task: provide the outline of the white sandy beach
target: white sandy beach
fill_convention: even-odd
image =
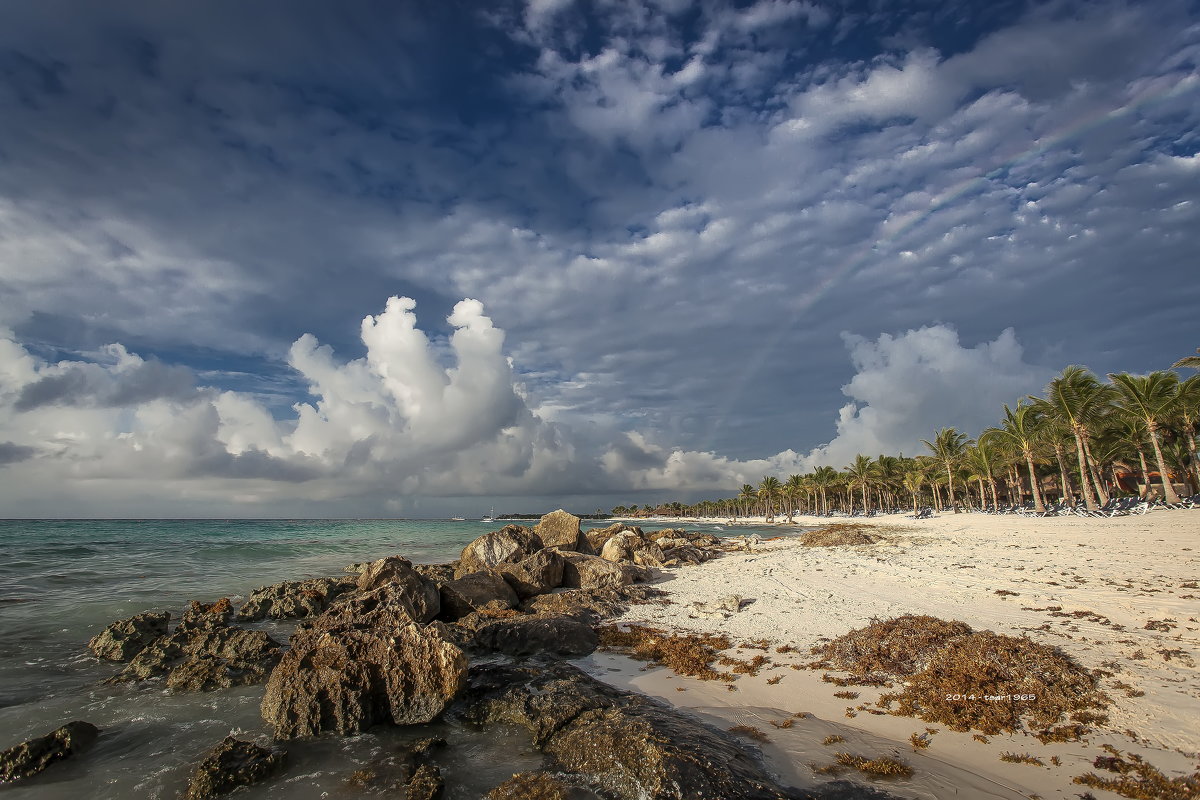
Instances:
[[[830,733],[846,737],[843,747],[866,755],[894,754],[914,767],[913,778],[880,782],[898,795],[925,798],[1079,797],[1085,789],[1070,780],[1090,770],[1102,743],[1140,754],[1170,776],[1195,771],[1200,732],[1200,512],[1180,510],[1111,519],[1041,518],[946,513],[920,522],[900,516],[870,519],[887,541],[860,547],[809,548],[792,539],[764,542],[756,553],[736,553],[700,566],[668,570],[657,585],[669,593],[670,604],[634,606],[620,621],[688,631],[725,633],[737,641],[767,640],[800,648],[800,655],[769,652],[773,664],[755,677],[741,676],[731,693],[723,683],[681,678],[660,667],[649,670],[620,657],[597,655],[592,665],[608,679],[713,716],[727,725],[753,724],[771,736],[763,751],[785,779],[802,786],[821,782],[807,765],[829,762],[833,748],[819,744]],[[993,736],[987,744],[918,719],[847,711],[878,696],[879,690],[851,686],[861,696],[851,700],[833,697],[839,687],[821,681],[822,671],[792,670],[789,664],[807,662],[810,647],[871,622],[905,614],[926,614],[1059,647],[1086,667],[1115,673],[1100,683],[1114,701],[1108,721],[1084,742],[1046,745],[1029,735]],[[755,601],[729,618],[696,613],[692,606],[731,593]],[[927,750],[915,751],[907,739],[929,727],[937,729]],[[1048,766],[1000,762],[1003,752],[1036,755]],[[786,730],[769,725],[799,710],[810,714]],[[821,526],[830,519],[797,517],[797,525]],[[708,527],[715,521],[673,521],[691,529]],[[1093,788],[1096,797],[1118,796]]]

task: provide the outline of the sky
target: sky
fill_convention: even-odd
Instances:
[[[1200,347],[1200,7],[1194,2],[1009,2],[570,0],[511,2],[59,2],[0,5],[0,517],[424,517],[545,510],[732,496],[742,484],[850,462],[856,454],[914,453],[942,425],[976,433],[1070,362],[1099,372],[1159,370]]]

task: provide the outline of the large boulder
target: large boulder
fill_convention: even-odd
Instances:
[[[351,605],[360,598],[375,597],[365,603],[373,607],[382,602],[395,604],[406,608],[414,621],[427,622],[435,618],[440,610],[440,594],[436,583],[417,572],[409,561],[399,557],[390,557],[369,563],[367,568],[360,577],[357,586],[360,593],[340,600],[336,606]]]
[[[329,629],[304,632],[292,638],[292,649],[287,652],[268,680],[261,708],[263,719],[273,727],[277,738],[286,739],[316,735],[329,730],[344,734],[358,733],[377,723],[406,724],[428,723],[438,716],[464,685],[468,663],[461,649],[443,639],[436,628],[411,623],[397,630],[385,630],[361,624],[348,624]]]
[[[638,527],[617,522],[604,528],[586,530],[584,534],[588,541],[593,552],[600,553],[604,545],[609,539],[617,534],[624,532],[631,532],[642,536],[642,530]]]
[[[122,662],[130,660],[153,641],[167,634],[170,618],[169,612],[145,612],[123,620],[113,622],[89,641],[88,646],[96,656],[102,659]]]
[[[590,554],[594,552],[580,526],[580,518],[560,509],[543,516],[533,530],[545,547],[554,547],[560,550],[573,551]]]
[[[0,784],[31,777],[41,772],[51,765],[68,758],[90,747],[99,735],[99,729],[90,723],[82,721],[73,721],[43,736],[29,740],[0,752]]]
[[[475,645],[479,648],[518,657],[547,653],[563,657],[576,657],[590,654],[598,647],[598,636],[591,626],[577,618],[569,616],[551,617],[537,615],[495,621],[478,629],[475,634]]]
[[[285,752],[278,750],[268,749],[251,742],[244,741],[228,736],[208,754],[193,772],[183,800],[209,800],[229,793],[238,788],[259,783],[271,777],[282,769],[285,761]]]
[[[475,611],[500,611],[515,608],[519,602],[519,598],[503,577],[492,571],[472,572],[441,586],[441,596],[442,618],[454,621]]]
[[[304,581],[288,581],[258,588],[252,592],[246,602],[238,611],[236,617],[238,621],[255,621],[265,619],[304,619],[322,613],[335,598],[356,587],[355,581],[351,579],[318,578]]]
[[[804,797],[802,793],[781,787],[730,734],[715,729],[647,697],[625,692],[597,681],[571,665],[558,662],[545,667],[480,666],[473,669],[466,698],[466,719],[479,724],[508,723],[523,725],[531,731],[535,745],[551,758],[551,767],[558,771],[587,777],[589,783],[622,800],[776,800]]]
[[[541,539],[529,528],[513,524],[509,524],[498,530],[476,538],[463,549],[455,571],[456,577],[494,567],[502,563],[517,563],[545,546]]]
[[[263,631],[254,631],[222,625],[198,625],[194,627],[179,627],[170,636],[161,637],[137,654],[113,681],[138,681],[166,675],[169,689],[207,691],[262,682],[279,659],[281,645]]]
[[[494,568],[511,586],[519,598],[524,599],[544,593],[561,586],[565,561],[562,555],[557,551],[543,549],[516,563],[503,563]]]
[[[632,562],[642,566],[651,567],[661,567],[664,559],[663,552],[658,545],[645,539],[640,535],[631,531],[624,531],[616,534],[607,540],[600,553],[600,557],[613,562]]]
[[[579,588],[587,590],[617,587],[648,579],[650,575],[646,569],[627,563],[617,563],[595,556],[576,553],[564,553],[565,559],[563,575],[563,585],[569,588]]]

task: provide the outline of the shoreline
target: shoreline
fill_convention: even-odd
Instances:
[[[813,745],[824,731],[838,729],[847,739],[900,755],[918,770],[913,778],[878,782],[926,798],[950,797],[967,774],[977,776],[976,797],[1078,798],[1083,789],[1070,780],[1090,770],[1102,743],[1141,755],[1170,776],[1192,773],[1200,746],[1200,675],[1194,662],[1200,658],[1200,515],[1182,510],[1119,518],[1035,518],[947,513],[920,521],[897,515],[862,519],[795,516],[793,528],[815,528],[839,522],[861,523],[886,538],[875,545],[806,548],[794,537],[761,542],[753,553],[733,553],[697,566],[673,570],[650,584],[668,593],[669,605],[637,605],[613,621],[693,633],[724,633],[740,643],[763,639],[796,647],[800,653],[767,653],[772,662],[757,677],[739,676],[731,693],[721,684],[676,676],[667,668],[611,672],[612,679],[683,708],[703,708],[730,722],[770,709],[811,714],[788,731],[765,727],[764,755],[787,780],[816,780],[805,759],[826,749]],[[1113,698],[1108,720],[1082,742],[1046,745],[1027,734],[992,736],[986,745],[938,724],[928,749],[916,751],[906,737],[928,727],[921,719],[846,712],[877,697],[879,690],[852,686],[861,696],[851,702],[832,696],[839,687],[821,681],[820,672],[790,670],[790,664],[810,661],[809,648],[871,622],[905,614],[927,614],[1061,648],[1087,668],[1111,672],[1099,685]],[[724,620],[694,611],[690,604],[736,593],[753,602]],[[1000,761],[1002,751],[1058,759],[1061,766],[1033,766]],[[722,520],[687,520],[680,525],[728,524]]]

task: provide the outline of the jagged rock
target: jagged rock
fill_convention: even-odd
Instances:
[[[364,592],[354,592],[340,597],[322,615],[300,624],[298,631],[325,630],[351,623],[388,630],[393,630],[413,622],[426,622],[431,620],[441,611],[441,597],[436,585],[414,574],[412,580],[394,583],[386,583],[378,588]]]
[[[112,623],[89,641],[88,646],[96,656],[102,659],[114,661],[128,661],[156,639],[167,634],[170,617],[169,612],[143,612],[127,619],[117,621]]]
[[[544,772],[527,772],[515,774],[508,780],[490,790],[483,800],[569,800],[570,787],[557,777]]]
[[[545,547],[555,547],[561,550],[574,551],[589,554],[594,552],[580,527],[580,518],[560,509],[543,516],[533,530]]]
[[[664,565],[673,560],[678,562],[694,564],[702,563],[710,558],[709,554],[699,548],[689,545],[685,546],[675,547],[663,551],[664,560],[663,558]]]
[[[698,547],[711,547],[719,545],[722,541],[721,538],[708,534],[700,534],[691,536],[691,543]]]
[[[475,645],[482,649],[519,657],[547,653],[565,657],[582,656],[593,652],[598,645],[598,637],[592,627],[576,618],[568,616],[553,617],[534,616],[494,621],[478,629],[475,634]]]
[[[441,795],[435,790],[440,783],[440,773],[429,763],[434,750],[446,747],[446,740],[440,737],[430,737],[419,740],[401,748],[397,751],[373,759],[367,767],[357,770],[349,776],[348,783],[360,789],[367,789],[382,793],[399,794],[403,797],[437,797]],[[431,768],[421,775],[421,769],[427,766]],[[406,795],[404,787],[409,787]]]
[[[604,545],[609,539],[617,534],[624,532],[631,532],[641,536],[643,535],[641,528],[634,526],[630,526],[624,523],[615,523],[604,528],[588,530],[583,533],[585,535],[593,552],[600,553]]]
[[[410,623],[393,631],[351,622],[331,629],[309,631],[293,637],[291,647],[269,678],[261,708],[263,718],[274,728],[276,737],[283,739],[315,735],[327,730],[344,734],[357,733],[377,723],[411,724],[426,723],[437,717],[463,686],[468,662],[461,649],[442,638],[436,628]]]
[[[261,682],[279,658],[281,645],[264,632],[219,625],[207,625],[187,628],[181,626],[168,636],[160,637],[136,655],[114,681],[136,681],[166,675],[169,688],[206,691]]]
[[[251,593],[247,601],[238,611],[236,617],[238,621],[255,621],[267,618],[276,619],[303,619],[322,613],[335,598],[354,588],[355,582],[351,579],[318,578],[304,581],[287,581],[258,588]]]
[[[562,585],[564,560],[561,554],[553,550],[543,549],[515,564],[509,563],[502,563],[495,568],[514,590],[519,598],[524,599],[547,592]]]
[[[446,619],[456,620],[474,611],[512,609],[518,605],[519,600],[515,592],[501,576],[492,571],[481,571],[468,574],[442,585],[441,590],[442,617]]]
[[[664,559],[664,554],[657,544],[647,541],[641,536],[630,531],[625,531],[614,535],[606,542],[599,556],[610,561],[617,562],[630,561],[639,565],[649,567],[661,567]]]
[[[436,800],[442,797],[444,792],[444,781],[437,766],[432,764],[422,764],[416,770],[412,777],[405,784],[407,800]]]
[[[97,727],[85,721],[73,721],[43,736],[29,740],[0,752],[0,784],[32,777],[57,762],[73,756],[91,746],[100,733]]]
[[[358,581],[358,593],[339,600],[330,610],[345,616],[346,612],[338,610],[344,607],[352,607],[356,604],[373,609],[383,604],[394,604],[407,608],[410,617],[416,622],[428,622],[439,614],[441,604],[438,586],[418,573],[408,561],[399,557],[389,557],[371,563]]]
[[[531,529],[513,524],[509,524],[498,530],[476,538],[463,549],[455,571],[455,577],[487,569],[502,563],[517,563],[545,546],[542,541]]]
[[[685,538],[667,538],[665,537],[657,539],[655,543],[664,551],[676,547],[686,547],[691,546],[691,542]]]
[[[622,613],[630,604],[648,602],[665,593],[652,587],[630,585],[589,590],[573,589],[538,596],[523,604],[524,609],[533,613],[548,616],[572,616],[589,621]]]
[[[179,623],[179,628],[187,628],[228,625],[233,615],[233,607],[229,597],[223,597],[214,602],[206,604],[195,600],[191,601],[185,609]]]
[[[666,538],[679,538],[687,540],[688,536],[687,531],[682,528],[668,528],[659,530],[649,531],[644,536],[651,541],[656,541]]]
[[[425,579],[438,585],[442,584],[454,579],[458,561],[442,564],[414,564],[413,569]]]
[[[637,581],[646,580],[650,577],[648,571],[632,564],[612,562],[596,556],[573,553],[564,553],[565,561],[563,576],[563,585],[570,588],[595,589],[623,586]]]
[[[208,800],[228,793],[238,788],[262,782],[277,773],[284,765],[286,755],[283,751],[267,749],[251,742],[244,741],[228,736],[199,764],[193,772],[183,800]]]
[[[540,668],[491,665],[473,667],[465,700],[465,717],[476,724],[511,723],[523,725],[531,731],[535,745],[551,758],[554,769],[585,776],[621,800],[779,800],[802,797],[801,793],[778,786],[760,765],[729,734],[707,726],[645,696],[628,693],[594,680],[573,666],[559,662]]]

